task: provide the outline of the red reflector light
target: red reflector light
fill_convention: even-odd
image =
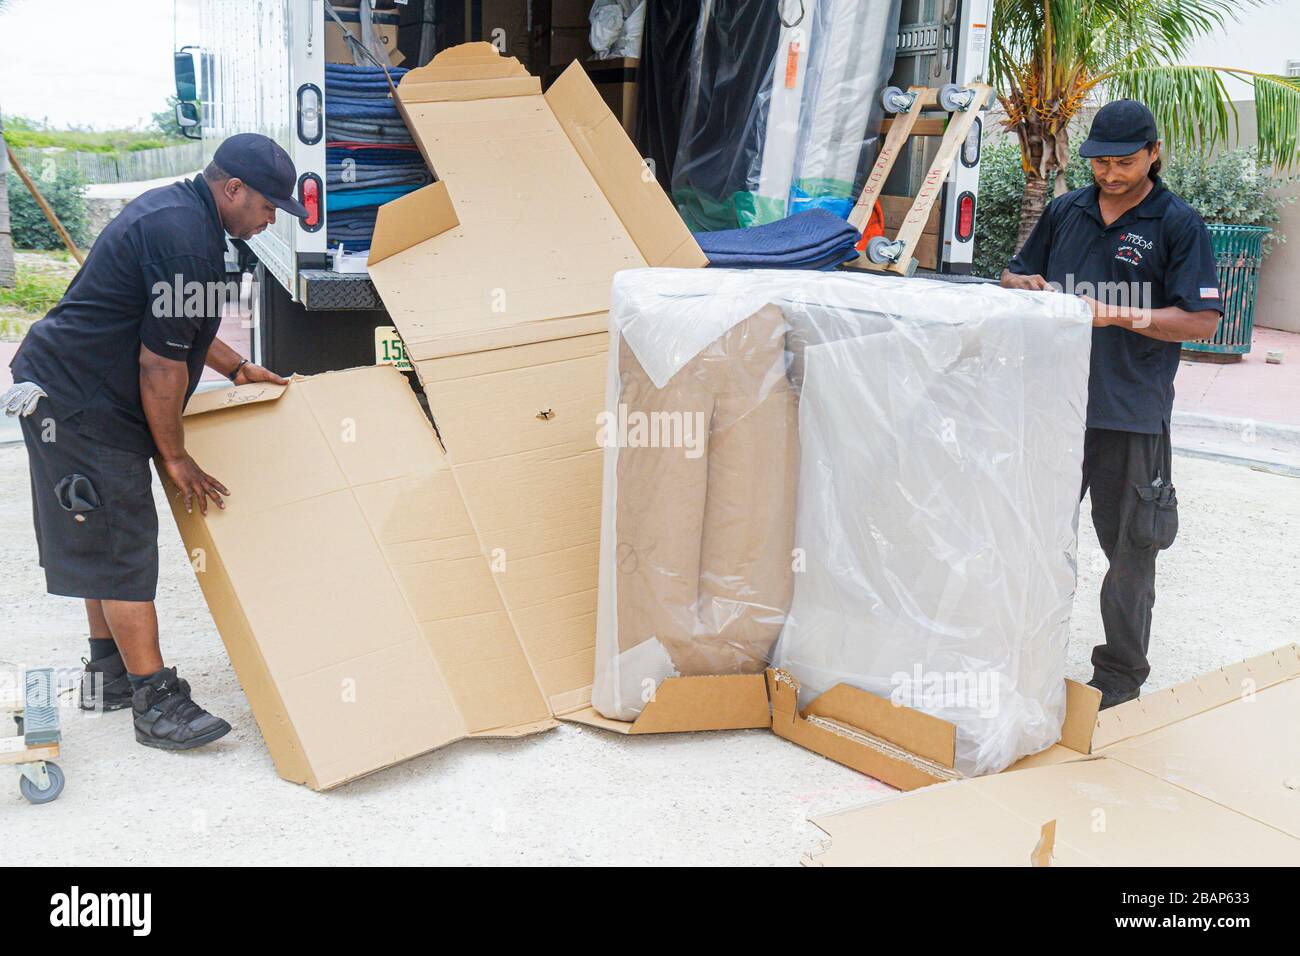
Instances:
[[[303,224],[309,228],[313,228],[319,224],[319,186],[317,180],[313,178],[306,178],[302,184],[302,194],[301,201],[308,211],[308,215]]]
[[[960,241],[969,241],[973,235],[975,200],[972,193],[966,192],[961,195],[958,201],[958,211],[956,231],[956,238]]]

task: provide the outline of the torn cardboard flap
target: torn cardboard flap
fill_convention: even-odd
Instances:
[[[706,260],[669,201],[579,65],[571,66],[546,95],[515,61],[497,56],[490,43],[451,48],[402,78],[397,103],[421,151],[445,188],[437,194],[431,186],[380,208],[369,272],[415,363],[438,357],[606,332],[612,273],[649,264],[706,265]]]
[[[1297,865],[1300,861],[1300,673],[1300,645],[1293,644],[1105,711],[1096,722],[1091,756],[1078,752],[1043,763],[1029,758],[1000,774],[933,787],[814,821],[832,837],[829,848],[808,861],[820,865],[1028,865],[1046,821],[1056,820],[1052,865]]]

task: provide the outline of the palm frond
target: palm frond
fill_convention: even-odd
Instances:
[[[1187,148],[1206,153],[1240,136],[1239,117],[1223,83],[1226,76],[1253,84],[1256,113],[1256,133],[1261,162],[1286,170],[1300,163],[1300,79],[1222,67],[1169,65],[1120,70],[1100,75],[1093,81],[1114,94],[1140,100],[1152,110],[1164,139],[1177,149]]]
[[[1258,143],[1261,161],[1281,169],[1291,169],[1300,163],[1300,78],[1258,73],[1253,79]]]
[[[1176,149],[1190,149],[1207,152],[1225,143],[1238,132],[1238,117],[1225,89],[1221,71],[1211,67],[1175,65],[1164,65],[1125,70],[1104,74],[1094,80],[1112,94],[1141,101],[1152,110],[1163,139]]]

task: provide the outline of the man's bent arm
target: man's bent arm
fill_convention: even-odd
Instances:
[[[163,461],[185,458],[184,433],[181,418],[185,395],[188,385],[188,370],[185,362],[163,358],[142,345],[139,358],[140,370],[140,393],[146,419]]]
[[[205,357],[205,365],[210,368],[229,378],[244,358],[232,347],[218,338],[214,338]]]
[[[225,507],[221,496],[230,494],[226,488],[201,470],[185,451],[182,412],[189,379],[186,363],[161,357],[142,344],[139,357],[141,401],[149,428],[168,475],[183,493],[187,512],[191,510],[196,498],[201,511],[206,514],[208,497],[220,507]]]
[[[1094,314],[1094,325],[1098,327],[1113,326],[1125,328],[1156,340],[1168,342],[1183,342],[1207,338],[1213,334],[1221,315],[1215,310],[1188,311],[1177,307],[1146,309],[1108,305],[1089,299],[1089,304]]]
[[[235,349],[216,337],[211,344],[205,359],[206,366],[219,372],[229,378],[238,368],[238,373],[234,380],[238,384],[247,384],[253,382],[266,382],[287,386],[288,380],[250,361],[246,361]]]

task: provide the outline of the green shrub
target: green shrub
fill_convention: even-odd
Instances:
[[[1273,190],[1282,182],[1292,182],[1295,178],[1275,179],[1266,167],[1260,168],[1255,148],[1227,150],[1210,160],[1195,158],[1170,163],[1161,175],[1165,184],[1199,212],[1207,223],[1277,227],[1283,207],[1295,201],[1295,196],[1277,196]],[[1265,254],[1274,243],[1285,241],[1285,237],[1275,231],[1264,239]]]
[[[1280,219],[1282,207],[1296,200],[1292,197],[1278,197],[1272,190],[1283,181],[1272,176],[1268,169],[1258,165],[1254,148],[1228,150],[1209,160],[1196,157],[1167,162],[1161,176],[1164,183],[1200,213],[1207,223],[1275,226]],[[973,273],[998,278],[1013,252],[1018,228],[1024,177],[1017,142],[988,140],[982,145],[979,202],[977,211]],[[1092,183],[1089,162],[1075,156],[1066,171],[1068,188],[1075,189]],[[1265,239],[1265,252],[1273,242],[1285,241],[1276,231]]]
[[[89,221],[85,195],[85,182],[75,167],[51,164],[52,174],[44,179],[33,170],[28,170],[45,200],[51,207],[75,243],[84,248],[89,242]],[[14,247],[29,249],[63,249],[63,243],[22,181],[15,172],[9,171],[8,182],[12,235]]]
[[[67,290],[70,280],[67,275],[35,270],[20,264],[17,270],[15,287],[11,288],[0,288],[0,305],[15,308],[27,313],[43,315],[56,305]]]
[[[980,159],[980,183],[976,220],[973,274],[994,278],[999,277],[1013,253],[1018,228],[1021,198],[1025,182],[1018,145],[1013,142],[997,142],[990,140],[983,144]]]

